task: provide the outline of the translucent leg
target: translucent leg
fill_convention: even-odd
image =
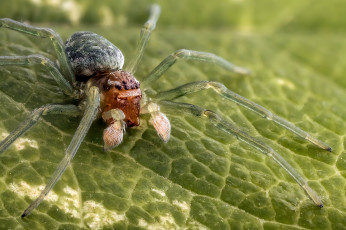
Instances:
[[[33,126],[34,126],[42,115],[54,114],[75,116],[80,114],[81,112],[79,108],[77,106],[73,105],[45,105],[41,107],[31,112],[31,113],[26,120],[19,124],[19,126],[7,136],[4,140],[0,142],[0,154],[6,150],[14,141],[22,135]]]
[[[126,69],[133,74],[136,72],[137,68],[142,56],[146,45],[149,39],[151,32],[155,29],[160,13],[160,6],[156,4],[155,4],[150,7],[150,15],[148,21],[144,24],[142,29],[141,30],[140,36],[136,49],[135,54],[132,58],[129,65]]]
[[[38,198],[26,209],[22,215],[23,218],[28,215],[42,202],[45,197],[51,190],[59,179],[75,155],[81,143],[85,137],[88,131],[98,112],[100,101],[100,96],[98,88],[94,87],[91,87],[88,92],[88,97],[87,106],[82,119],[68,147],[65,152],[64,158],[60,163],[57,169]]]
[[[56,51],[58,60],[60,64],[60,68],[63,75],[70,83],[74,84],[75,80],[73,72],[71,68],[70,63],[67,57],[64,44],[59,34],[54,31],[54,30],[47,28],[34,27],[26,24],[15,21],[11,19],[6,18],[2,18],[0,21],[0,27],[2,27],[10,29],[28,34],[39,37],[44,38],[48,38],[51,40]]]
[[[242,67],[239,67],[214,54],[205,52],[201,52],[197,51],[181,49],[171,54],[166,58],[141,82],[141,86],[145,88],[158,79],[162,76],[164,72],[168,70],[178,59],[195,60],[210,63],[214,63],[228,70],[235,72],[239,74],[250,74],[250,70]]]
[[[217,114],[213,112],[194,105],[167,101],[161,101],[160,105],[166,112],[174,114],[182,114],[193,115],[200,118],[205,118],[216,127],[226,132],[235,136],[240,140],[259,150],[263,153],[272,158],[294,178],[297,182],[306,192],[316,205],[322,208],[323,204],[322,202],[314,190],[311,188],[309,186],[302,176],[278,153],[266,144],[258,140],[229,123]]]
[[[318,147],[325,150],[330,151],[332,150],[330,146],[315,138],[308,133],[293,124],[274,114],[265,108],[241,96],[230,90],[222,84],[218,82],[210,81],[201,81],[189,83],[168,91],[158,93],[156,96],[152,95],[158,100],[171,100],[175,98],[179,97],[202,90],[211,88],[216,92],[225,98],[234,102],[256,113],[266,119],[271,120],[299,136],[309,141]]]
[[[38,64],[43,66],[46,70],[49,74],[50,73],[53,78],[57,83],[62,90],[68,95],[72,95],[73,93],[73,88],[69,82],[63,77],[59,70],[55,67],[54,63],[47,58],[44,57],[39,55],[31,55],[27,56],[0,56],[0,66],[9,65],[22,65],[26,66]]]

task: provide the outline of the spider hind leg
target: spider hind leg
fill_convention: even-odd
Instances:
[[[48,38],[51,40],[55,50],[57,54],[58,62],[59,60],[60,68],[62,73],[71,84],[75,84],[75,78],[65,51],[65,47],[63,41],[58,33],[53,30],[49,28],[43,28],[31,26],[11,19],[5,18],[0,18],[0,27],[6,28],[38,37],[43,38]]]
[[[196,51],[192,50],[180,49],[166,57],[162,62],[151,71],[147,77],[143,79],[141,83],[142,87],[146,88],[148,86],[153,82],[157,80],[174,64],[180,59],[189,60],[195,60],[208,63],[213,63],[218,65],[222,67],[227,70],[243,75],[247,75],[251,73],[251,71],[243,67],[237,66],[218,56],[212,53]]]
[[[10,133],[5,139],[0,142],[0,154],[4,152],[11,144],[27,131],[36,124],[41,116],[51,114],[64,115],[68,115],[73,116],[80,115],[81,112],[78,106],[72,105],[58,105],[48,104],[50,105],[45,105],[32,111],[31,113],[27,118],[27,119],[20,123],[17,128]]]
[[[49,192],[50,192],[70,163],[74,157],[78,150],[80,145],[84,139],[92,123],[96,117],[98,113],[100,102],[100,95],[99,91],[97,87],[91,87],[87,92],[87,103],[85,111],[81,121],[69,145],[65,151],[64,159],[59,163],[58,167],[48,182],[46,186],[37,199],[31,203],[27,209],[23,213],[21,217],[25,217],[31,213],[44,199]]]
[[[126,69],[130,72],[134,74],[136,71],[139,63],[144,52],[144,50],[149,40],[151,33],[155,28],[160,14],[160,6],[156,4],[153,4],[150,8],[150,13],[149,18],[143,26],[141,30],[140,36],[136,49],[135,53],[130,62],[130,63]]]
[[[31,66],[32,65],[40,65],[44,68],[45,68],[47,72],[51,74],[52,77],[63,91],[66,95],[73,95],[73,88],[71,84],[66,80],[60,72],[55,66],[53,62],[47,58],[40,55],[30,55],[28,56],[0,56],[0,66],[15,65]]]
[[[169,101],[161,101],[160,105],[164,110],[173,114],[181,114],[192,115],[198,118],[205,118],[209,122],[219,129],[229,134],[236,136],[240,140],[259,150],[267,156],[270,157],[278,163],[281,167],[287,171],[304,190],[315,204],[316,205],[321,208],[323,207],[323,203],[314,190],[310,187],[305,179],[278,153],[269,146],[246,133],[231,124],[214,112],[205,109],[195,105],[175,102]]]
[[[170,100],[192,93],[202,90],[211,88],[217,93],[226,99],[234,102],[243,107],[256,113],[262,117],[267,119],[273,121],[282,127],[299,136],[310,142],[316,146],[327,151],[331,151],[331,147],[311,135],[305,131],[296,126],[290,122],[278,116],[267,109],[255,103],[248,99],[243,97],[236,93],[230,90],[222,84],[218,82],[212,81],[200,81],[196,82],[193,82],[183,85],[171,90],[163,92],[158,93],[157,95],[152,95],[158,100]]]

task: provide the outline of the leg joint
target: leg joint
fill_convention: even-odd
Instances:
[[[38,55],[32,54],[34,55],[30,55],[26,58],[28,58],[28,62],[32,64],[36,64],[47,65],[54,66],[54,63],[49,59],[43,56],[39,55]]]
[[[192,53],[188,50],[184,49],[180,49],[176,51],[175,51],[172,56],[174,56],[177,60],[177,58],[181,58],[186,56],[190,56],[191,54]]]
[[[219,122],[221,119],[221,117],[216,113],[210,110],[205,110],[202,112],[202,116],[204,116],[208,118],[208,119],[213,121],[215,122]]]
[[[227,91],[228,89],[225,85],[219,82],[213,81],[207,81],[207,88],[211,88],[217,92],[222,93]]]
[[[142,30],[146,31],[150,31],[153,30],[152,25],[151,23],[147,21],[146,24],[145,22],[142,28]]]

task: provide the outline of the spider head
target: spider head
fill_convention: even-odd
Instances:
[[[100,108],[102,114],[112,109],[118,109],[122,110],[125,116],[124,120],[127,126],[127,127],[138,126],[140,123],[139,119],[140,113],[140,102],[142,95],[139,82],[135,78],[131,73],[119,70],[101,76],[97,76],[91,79],[92,80],[92,84],[99,87],[101,93],[101,97]],[[111,124],[113,121],[105,120],[106,123]]]

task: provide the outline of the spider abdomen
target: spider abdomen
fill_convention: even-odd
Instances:
[[[77,80],[82,81],[87,81],[91,77],[95,75],[99,75],[103,73],[110,72],[121,69],[124,63],[124,57],[121,51],[114,45],[109,41],[103,37],[97,34],[91,32],[81,31],[73,34],[66,42],[65,46],[66,48],[66,52]]]

